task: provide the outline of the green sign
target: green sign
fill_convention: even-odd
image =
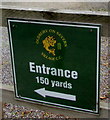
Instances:
[[[37,102],[43,103],[59,107],[72,109],[82,111],[94,113],[99,113],[99,79],[100,48],[100,25],[92,24],[71,23],[67,22],[46,21],[36,20],[28,20],[12,19],[8,19],[8,26],[10,41],[11,54],[12,58],[13,72],[15,88],[15,96],[20,99]]]

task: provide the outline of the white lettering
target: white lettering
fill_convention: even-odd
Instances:
[[[35,63],[31,62],[29,62],[30,70],[30,72],[35,72],[35,65],[34,67]]]
[[[57,76],[57,72],[55,68],[51,68],[51,75]]]
[[[34,64],[36,63],[33,62],[29,62],[29,66],[30,72],[34,72],[44,74],[48,74],[49,76],[49,74],[53,76],[57,76],[69,78],[76,79],[78,79],[78,72],[76,71],[72,71],[68,70],[58,69],[44,66],[46,65],[44,64],[41,65],[43,66],[38,65],[40,66]],[[62,84],[61,85],[62,87]]]
[[[47,74],[49,74],[50,67],[47,67]]]
[[[42,65],[43,73],[44,74],[46,74],[46,70],[45,72],[46,68],[44,64]]]
[[[78,73],[76,71],[72,71],[71,73],[71,77],[74,79],[77,79],[78,77]]]
[[[63,74],[63,70],[62,69],[58,69],[58,76],[63,76],[61,77],[65,76]]]
[[[37,66],[36,64],[36,72],[38,73],[42,73],[41,68],[41,66]]]
[[[66,78],[70,78],[70,71],[69,70],[65,70],[65,76]]]
[[[55,81],[52,81],[51,79],[52,87],[56,86],[55,85]]]

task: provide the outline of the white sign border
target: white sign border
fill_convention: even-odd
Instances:
[[[99,48],[100,44],[100,27],[96,26],[94,26],[98,24],[94,24],[86,23],[88,24],[82,23],[78,23],[75,25],[72,24],[72,21],[71,23],[67,22],[65,23],[64,21],[50,21],[50,23],[48,19],[47,21],[45,20],[40,20],[38,19],[39,21],[31,20],[20,19],[8,18],[8,29],[9,31],[10,45],[12,58],[13,72],[15,86],[15,90],[16,96],[17,98],[22,99],[20,98],[27,100],[36,101],[41,103],[45,103],[53,105],[57,105],[55,106],[57,107],[61,106],[59,107],[70,108],[76,110],[78,110],[88,112],[95,113],[99,113],[99,67],[100,57],[99,59],[100,55],[100,46]],[[28,23],[41,24],[50,25],[65,26],[81,27],[86,28],[96,28],[97,30],[97,69],[96,82],[96,86],[97,84],[96,89],[97,89],[96,92],[96,111],[94,111],[86,109],[79,108],[65,105],[63,105],[55,103],[48,102],[40,100],[33,99],[25,97],[19,96],[18,95],[17,88],[16,75],[14,59],[14,55],[12,42],[11,29],[10,22],[15,22]],[[38,22],[40,21],[41,21],[42,22]],[[58,22],[63,22],[61,23]],[[64,24],[62,23],[64,22]],[[79,24],[81,25],[78,25]]]

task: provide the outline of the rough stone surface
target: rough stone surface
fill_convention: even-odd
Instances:
[[[2,50],[1,48],[2,52],[2,83],[5,84],[9,85],[13,85],[12,76],[12,69],[11,64],[10,49],[9,44],[8,33],[7,28],[3,28],[2,31]]]
[[[15,119],[19,119],[17,118],[22,119],[26,119],[24,118],[32,119],[30,118],[35,119],[44,119],[51,118],[55,118],[60,120],[61,119],[66,119],[70,117],[59,114],[54,114],[52,113],[39,110],[37,110],[29,109],[23,106],[15,105],[11,103],[4,103],[3,106],[3,118],[5,119],[9,118],[7,119],[13,119],[11,118]]]
[[[39,19],[48,20],[61,21],[76,22],[85,23],[100,24],[102,27],[101,31],[101,35],[105,37],[109,36],[110,37],[108,29],[109,18],[108,16],[98,15],[94,15],[87,13],[86,15],[86,12],[83,12],[83,14],[81,14],[80,10],[79,13],[74,13],[74,11],[72,15],[70,10],[69,12],[67,8],[68,13],[67,11],[67,13],[63,13],[64,11],[58,13],[56,12],[52,12],[52,10],[48,11],[43,10],[41,11],[34,11],[30,10],[32,11],[25,10],[7,9],[3,9],[2,12],[2,18],[1,20],[0,18],[0,25],[4,27],[8,26],[7,25],[7,18],[11,18],[26,19],[35,20]],[[2,20],[2,22],[1,21]]]
[[[9,8],[31,8],[29,9],[35,8],[39,8],[39,9],[41,8],[46,9],[50,9],[50,11],[55,10],[59,10],[60,8],[60,10],[64,9],[73,10],[86,10],[101,11],[108,11],[108,2],[62,2],[58,1],[60,2],[10,2],[12,3],[8,2],[3,2],[2,4],[3,6],[7,6]]]
[[[109,96],[110,92],[109,94],[110,89],[109,80],[108,82],[109,78],[109,71],[110,73],[109,69],[109,65],[108,67],[109,62],[108,64],[109,54],[108,52],[109,46],[108,44],[109,38],[102,38],[101,43],[101,50],[100,65],[100,96],[105,98],[106,103],[108,99],[109,101]]]

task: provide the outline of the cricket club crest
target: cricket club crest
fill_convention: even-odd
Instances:
[[[64,50],[67,46],[67,42],[63,35],[60,33],[52,29],[47,30],[46,28],[45,30],[43,30],[37,35],[36,44],[39,45],[39,44],[42,45],[43,48],[41,54],[43,57],[49,60],[53,60],[53,61],[62,59],[63,57]]]
[[[47,51],[54,56],[55,56],[55,49],[54,48],[50,49],[50,47],[54,47],[56,43],[56,41],[54,37],[53,36],[49,36],[45,38],[42,42],[43,42],[43,46],[45,49]]]

